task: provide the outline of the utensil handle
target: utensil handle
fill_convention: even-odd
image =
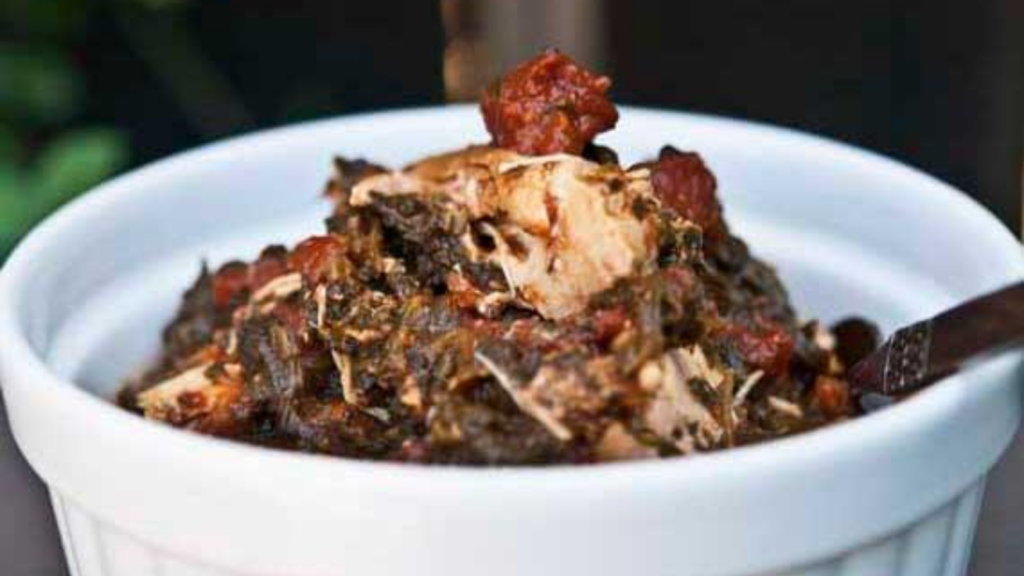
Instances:
[[[972,300],[944,312],[932,319],[929,371],[941,373],[954,370],[973,359],[1001,352],[1024,341],[1024,282],[1020,282]]]
[[[1019,282],[950,309],[930,319],[899,329],[877,350],[849,370],[848,376],[851,386],[862,391],[874,391],[889,395],[903,394],[917,389],[957,371],[966,364],[1024,343],[1024,282]]]

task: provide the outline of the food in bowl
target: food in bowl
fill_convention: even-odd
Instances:
[[[757,442],[833,424],[858,414],[843,374],[852,360],[821,323],[799,321],[773,268],[755,258],[726,223],[712,172],[698,154],[666,146],[656,158],[631,166],[621,166],[614,151],[593,141],[616,124],[617,112],[606,94],[611,82],[550,50],[518,67],[485,92],[480,106],[493,142],[427,158],[396,171],[362,160],[338,159],[326,192],[335,204],[324,235],[310,237],[291,249],[271,245],[253,263],[231,262],[210,273],[205,266],[164,335],[164,351],[157,365],[121,391],[118,402],[148,418],[202,433],[268,446],[371,459],[449,464],[536,465],[679,456]]]

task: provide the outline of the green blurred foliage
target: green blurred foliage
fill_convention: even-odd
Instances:
[[[90,3],[85,0],[1,0],[0,5],[0,21],[12,36],[26,36],[42,42],[55,41],[59,42],[67,39],[81,30],[85,23]]]
[[[0,244],[9,248],[31,225],[84,190],[95,185],[125,165],[127,161],[127,146],[122,135],[110,129],[77,129],[62,133],[46,145],[29,165],[3,161],[7,156],[0,152]]]
[[[21,148],[13,131],[0,123],[0,167],[7,163],[16,164],[19,160],[21,156]],[[1,186],[0,190],[4,190]]]
[[[36,160],[30,173],[32,189],[48,201],[62,202],[70,198],[76,188],[93,186],[125,163],[127,147],[121,134],[111,129],[81,129],[63,133],[46,147]]]
[[[0,44],[0,120],[28,130],[39,127],[57,125],[71,119],[79,110],[83,100],[82,80],[77,70],[69,64],[65,56],[53,47]]]
[[[109,127],[81,126],[79,120],[87,98],[84,80],[70,55],[90,9],[87,0],[0,0],[0,33],[18,40],[0,44],[0,261],[31,226],[57,207],[125,167],[130,159],[125,135]]]

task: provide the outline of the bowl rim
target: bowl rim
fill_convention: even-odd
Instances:
[[[30,343],[16,311],[26,289],[36,255],[58,246],[81,217],[145,193],[140,182],[229,154],[244,153],[245,147],[263,145],[341,123],[363,123],[404,116],[466,114],[473,105],[449,105],[421,107],[340,116],[257,131],[211,143],[164,158],[105,182],[72,201],[38,224],[17,246],[0,273],[0,364],[18,362],[19,379],[32,381],[32,392],[80,417],[104,423],[117,433],[172,457],[186,453],[211,460],[243,459],[267,465],[297,467],[310,474],[378,477],[415,491],[462,490],[470,483],[517,484],[528,480],[537,495],[582,484],[610,487],[625,482],[697,482],[741,474],[744,469],[760,466],[783,467],[805,461],[809,455],[857,449],[895,437],[952,413],[971,391],[946,381],[890,409],[823,429],[749,446],[743,446],[693,457],[607,463],[586,466],[500,467],[444,466],[370,461],[271,449],[187,432],[146,421],[56,375]],[[759,122],[662,109],[621,106],[622,119],[672,116],[733,130],[747,131],[776,139],[780,144],[814,148],[816,153],[856,161],[873,170],[888,172],[892,178],[912,178],[916,183],[911,192],[943,206],[943,212],[974,223],[999,250],[987,255],[993,265],[1017,277],[1024,275],[1024,252],[1008,229],[976,201],[934,177],[885,156],[832,139]]]

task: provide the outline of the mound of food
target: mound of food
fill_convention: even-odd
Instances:
[[[611,82],[551,50],[515,69],[483,94],[482,111],[493,142],[425,159],[396,171],[363,161],[340,159],[326,191],[336,205],[325,232],[293,247],[269,246],[253,263],[231,262],[211,273],[204,269],[165,334],[165,349],[158,365],[122,391],[120,404],[149,418],[199,432],[257,444],[361,458],[436,463],[511,465],[577,463],[684,455],[762,441],[843,420],[855,414],[833,335],[820,324],[799,322],[773,269],[753,257],[724,220],[715,178],[699,155],[665,147],[657,158],[627,168],[593,138],[614,126],[619,116],[606,94]]]

